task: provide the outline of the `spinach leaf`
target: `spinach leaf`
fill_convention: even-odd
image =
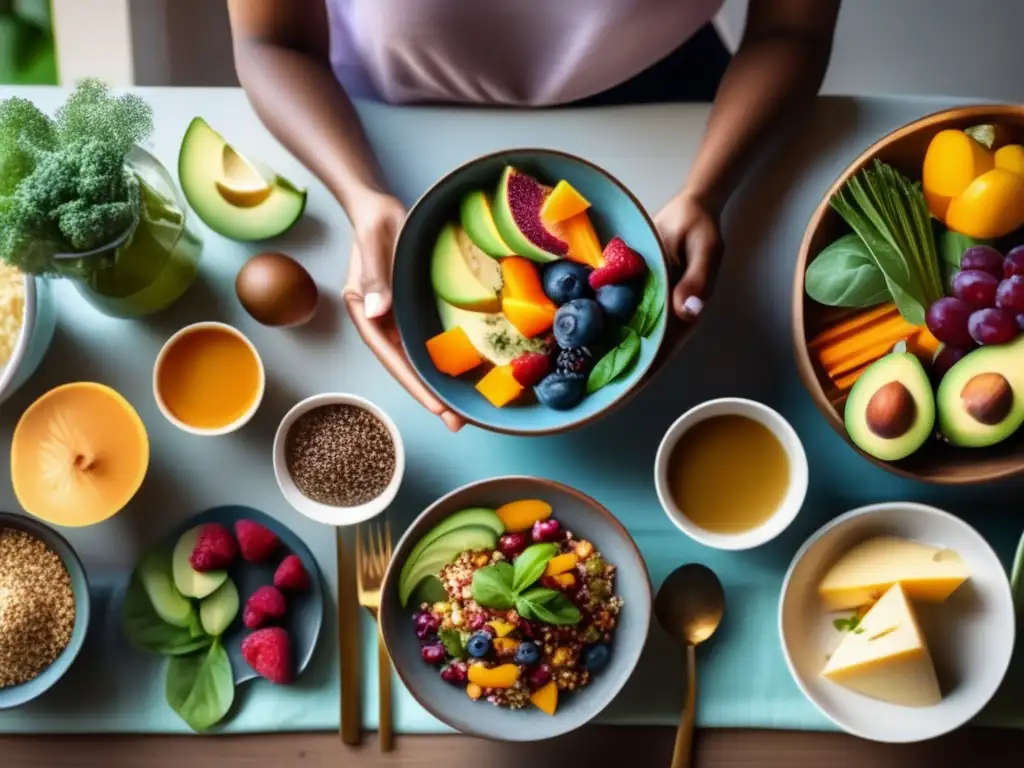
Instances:
[[[571,601],[562,594],[554,590],[543,588],[533,588],[516,597],[516,609],[520,614],[528,619],[556,626],[568,626],[578,624],[582,618],[581,613]]]
[[[889,300],[890,296],[884,275],[878,267],[864,243],[857,234],[849,233],[839,238],[824,249],[807,267],[805,278],[805,289],[808,296],[819,303],[827,306],[860,308],[876,306]]]
[[[233,675],[229,658],[222,644],[217,640],[205,652],[171,658],[168,665],[165,684],[166,699],[173,710],[195,731],[204,731],[219,722],[227,713],[232,705],[235,689]]]
[[[646,277],[641,300],[627,326],[642,338],[650,335],[656,327],[661,315],[665,301],[665,295],[657,276],[652,270],[648,270]]]
[[[514,607],[515,595],[512,588],[513,578],[513,567],[506,562],[500,562],[474,571],[471,588],[473,599],[482,606],[498,610],[508,610]]]
[[[621,328],[623,337],[619,344],[606,353],[595,365],[589,374],[586,386],[586,393],[592,394],[614,380],[633,363],[639,353],[641,344],[640,337],[632,328]]]
[[[523,551],[516,559],[514,563],[514,574],[512,586],[513,593],[517,595],[540,578],[543,574],[548,562],[557,554],[557,546],[551,543],[540,543],[532,545]]]
[[[459,630],[453,629],[441,629],[438,633],[438,638],[444,646],[447,654],[455,658],[464,659],[468,656],[463,635]]]
[[[198,628],[198,617],[193,617],[190,627],[178,627],[165,623],[155,611],[138,574],[133,572],[129,583],[122,608],[122,627],[129,640],[137,646],[145,650],[169,656],[188,654],[211,645],[212,639]]]

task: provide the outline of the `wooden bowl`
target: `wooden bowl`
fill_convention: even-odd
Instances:
[[[896,462],[881,461],[860,450],[849,438],[843,420],[844,394],[836,389],[824,371],[809,353],[807,341],[826,326],[854,313],[850,310],[822,306],[805,295],[804,285],[806,268],[828,244],[850,229],[828,203],[848,180],[877,158],[893,166],[914,180],[918,180],[927,146],[936,133],[946,129],[961,129],[980,124],[997,124],[1009,127],[1014,142],[1024,142],[1024,105],[980,105],[952,109],[929,115],[893,131],[868,148],[841,174],[827,191],[811,217],[799,250],[793,292],[792,323],[798,371],[815,404],[835,430],[862,455],[877,465],[897,475],[935,484],[962,485],[975,484],[1024,474],[1024,429],[1003,443],[986,449],[957,448],[933,439],[909,458]]]

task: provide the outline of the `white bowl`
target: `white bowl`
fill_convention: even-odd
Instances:
[[[10,357],[6,364],[0,364],[0,404],[13,395],[38,368],[47,352],[55,332],[57,311],[52,295],[52,286],[48,280],[24,275],[24,303],[22,323]]]
[[[845,731],[869,740],[897,743],[914,742],[938,737],[967,723],[988,703],[999,687],[1009,666],[1015,640],[1015,613],[1007,574],[994,551],[979,533],[957,517],[933,507],[909,502],[895,502],[862,507],[837,517],[810,537],[797,553],[785,577],[780,597],[779,628],[783,652],[793,677],[808,699],[826,716]],[[938,705],[921,708],[906,707],[875,700],[841,687],[819,676],[829,654],[841,640],[841,635],[831,624],[837,614],[826,613],[817,591],[820,580],[841,555],[860,542],[881,534],[917,540],[959,552],[972,576],[942,604],[914,604],[934,661],[944,697]]]
[[[312,396],[301,401],[289,410],[280,423],[275,436],[273,448],[273,466],[278,485],[285,498],[294,509],[315,521],[329,525],[344,526],[363,522],[383,512],[393,501],[402,482],[405,466],[405,453],[402,438],[394,422],[380,407],[365,399],[354,395],[342,393],[326,393]],[[314,501],[303,494],[296,486],[289,472],[285,452],[285,445],[289,431],[297,419],[309,411],[325,405],[351,405],[368,411],[378,418],[388,430],[393,442],[395,454],[395,464],[394,473],[389,484],[380,495],[362,505],[350,507],[333,506]]]
[[[201,436],[216,436],[228,434],[238,430],[250,421],[259,408],[265,392],[266,378],[264,364],[255,346],[244,333],[232,326],[224,323],[212,321],[204,321],[185,326],[171,336],[163,346],[158,354],[153,368],[152,387],[155,400],[161,413],[173,424],[185,432]],[[246,344],[252,353],[258,365],[259,379],[257,394],[248,410],[233,422],[219,428],[197,428],[180,421],[169,409],[163,399],[158,386],[159,370],[169,349],[187,333],[207,328],[216,328],[232,333]]]
[[[705,402],[694,407],[677,419],[667,431],[658,448],[654,470],[656,491],[665,513],[678,528],[695,540],[707,546],[723,550],[742,550],[757,547],[775,538],[791,524],[802,507],[808,489],[808,466],[805,452],[799,437],[791,425],[778,412],[759,402],[738,398],[722,398]],[[681,436],[694,425],[710,418],[725,415],[739,415],[754,420],[769,429],[779,441],[787,455],[790,475],[786,494],[775,513],[760,526],[743,532],[723,534],[709,531],[697,525],[679,509],[672,498],[668,476],[669,459]]]

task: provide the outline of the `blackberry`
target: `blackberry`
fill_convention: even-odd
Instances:
[[[593,360],[591,352],[585,347],[569,349],[562,349],[557,356],[556,365],[557,370],[568,374],[585,375],[589,372],[593,364]]]

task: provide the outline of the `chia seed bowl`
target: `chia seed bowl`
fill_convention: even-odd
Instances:
[[[395,498],[403,478],[405,466],[404,444],[396,425],[382,409],[364,398],[344,393],[325,393],[306,398],[291,408],[282,420],[276,432],[273,448],[274,473],[280,490],[290,505],[300,513],[320,523],[338,526],[351,525],[370,519],[385,510]]]
[[[610,511],[577,490],[550,480],[528,477],[501,477],[469,484],[439,499],[417,518],[399,542],[383,583],[380,616],[383,637],[398,675],[416,700],[439,720],[462,733],[496,740],[529,741],[551,738],[572,731],[598,715],[620,691],[638,662],[650,624],[651,586],[644,561],[630,535]],[[479,582],[498,582],[501,572],[511,592],[488,596]],[[534,507],[516,522],[510,509],[518,505]],[[437,553],[444,538],[461,550]],[[493,533],[480,532],[491,524]]]

